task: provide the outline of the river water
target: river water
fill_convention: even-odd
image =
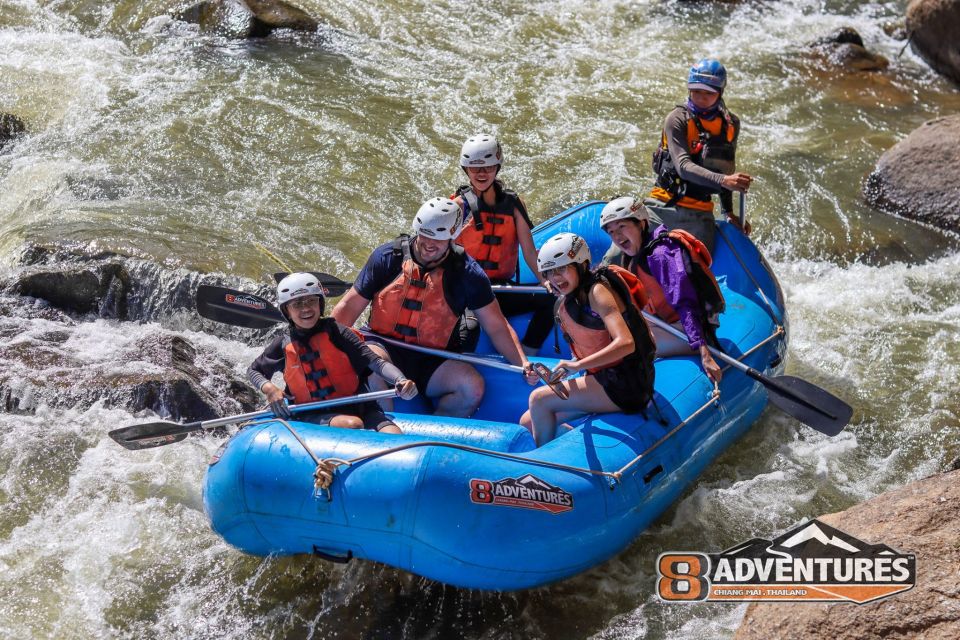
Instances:
[[[385,0],[299,3],[325,23],[315,35],[280,34],[259,42],[229,43],[163,17],[173,3],[156,0],[0,0],[0,108],[28,121],[31,135],[0,155],[0,262],[10,271],[24,245],[56,242],[93,251],[117,251],[175,268],[236,274],[265,282],[277,266],[261,246],[288,264],[353,277],[371,249],[404,229],[419,203],[461,183],[456,157],[463,138],[479,130],[497,132],[505,147],[504,181],[523,195],[535,222],[585,199],[644,192],[650,185],[649,158],[664,114],[684,96],[684,78],[690,62],[708,54],[724,60],[730,73],[727,104],[743,118],[739,167],[758,177],[747,203],[756,238],[784,285],[792,328],[788,370],[844,396],[857,410],[848,430],[830,440],[770,410],[746,438],[714,464],[678,504],[619,556],[582,576],[548,588],[504,595],[456,590],[377,565],[354,563],[343,568],[308,558],[262,560],[236,553],[209,530],[199,493],[207,460],[220,441],[209,437],[142,452],[125,452],[105,436],[110,428],[151,418],[98,404],[83,410],[47,406],[41,389],[31,410],[0,414],[0,637],[248,638],[252,637],[729,638],[743,617],[743,605],[662,605],[653,594],[655,557],[668,549],[716,551],[754,536],[772,537],[805,518],[836,510],[941,469],[960,454],[960,244],[954,237],[868,209],[859,188],[881,153],[926,120],[958,111],[960,94],[882,29],[903,14],[906,2],[808,1],[733,4],[599,1],[408,2]],[[145,335],[172,331],[218,353],[242,371],[258,350],[242,342],[198,333],[183,323],[88,321],[55,354],[86,366],[122,368],[122,346]],[[858,29],[869,48],[891,59],[889,70],[874,74],[848,73],[826,67],[809,53],[808,43],[845,24]],[[5,319],[3,342],[41,346],[50,325],[24,310]]]

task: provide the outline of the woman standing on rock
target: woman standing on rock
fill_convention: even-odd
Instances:
[[[397,367],[374,354],[353,330],[323,316],[324,306],[323,291],[316,277],[308,273],[292,273],[278,283],[277,293],[280,310],[289,321],[289,332],[274,339],[248,369],[249,381],[266,396],[272,410],[278,418],[289,419],[292,415],[284,402],[289,396],[298,404],[355,395],[365,387],[368,375],[375,373],[394,386],[402,399],[410,399],[418,393],[416,387]],[[390,433],[401,433],[399,427],[385,416],[381,408],[374,401],[341,406],[334,413],[301,414],[300,419],[319,424],[355,429],[364,428]],[[287,394],[270,381],[273,375],[282,371]]]
[[[700,239],[712,254],[714,248],[715,225],[712,196],[719,193],[722,211],[731,222],[739,226],[739,221],[733,214],[732,191],[747,192],[752,181],[751,175],[735,171],[735,156],[740,127],[740,119],[726,108],[723,98],[727,77],[726,69],[718,60],[701,59],[690,70],[687,83],[688,100],[669,113],[664,122],[660,143],[653,155],[653,168],[656,175],[656,183],[645,203],[650,212],[650,218],[654,225],[665,225],[670,229],[685,229]],[[749,225],[744,231],[749,233]]]

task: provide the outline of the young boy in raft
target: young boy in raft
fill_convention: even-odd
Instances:
[[[283,400],[290,396],[298,404],[351,396],[366,390],[368,376],[373,372],[396,387],[399,397],[411,400],[417,393],[416,387],[397,367],[374,354],[354,331],[323,315],[325,304],[322,288],[316,277],[308,273],[292,273],[278,283],[277,294],[280,310],[289,321],[289,332],[273,340],[248,369],[248,380],[266,396],[274,415],[285,420],[293,416]],[[401,433],[400,428],[387,417],[376,402],[365,402],[338,406],[328,412],[300,414],[300,418],[314,423],[353,429],[366,428],[388,433]],[[283,372],[287,395],[269,380],[279,371]]]

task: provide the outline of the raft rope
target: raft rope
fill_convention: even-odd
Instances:
[[[692,420],[712,406],[719,407],[721,394],[718,383],[714,381],[714,387],[707,401],[640,454],[616,471],[597,470],[530,458],[505,452],[494,451],[468,445],[443,441],[430,441],[407,443],[348,459],[330,457],[323,459],[318,458],[298,432],[285,419],[275,418],[268,419],[280,423],[287,428],[315,463],[314,478],[315,494],[325,490],[328,500],[332,499],[332,495],[329,491],[337,466],[350,466],[402,451],[424,447],[438,447],[449,448],[568,472],[612,478],[611,489],[621,482],[623,474],[642,461]],[[773,334],[763,340],[741,355],[737,360],[741,360],[784,332],[783,328],[778,325]],[[257,424],[257,420],[246,424]]]
[[[327,490],[332,483],[334,471],[340,466],[350,466],[398,452],[421,447],[443,447],[500,458],[537,466],[583,474],[610,478],[616,483],[620,482],[624,473],[647,456],[689,422],[712,405],[718,406],[721,393],[716,383],[709,400],[642,453],[618,470],[613,472],[579,467],[530,458],[505,452],[493,451],[463,444],[444,441],[428,441],[403,444],[345,460],[333,457],[322,459],[318,458],[298,432],[285,420],[278,418],[269,419],[280,423],[287,428],[315,463],[314,484],[316,492]],[[328,499],[332,498],[328,491]],[[257,424],[253,421],[247,424]]]
[[[782,320],[774,309],[773,305],[764,292],[761,286],[748,268],[731,242],[726,236],[718,224],[716,230],[727,244],[735,258],[744,272],[755,286],[771,317],[778,328],[782,328]]]

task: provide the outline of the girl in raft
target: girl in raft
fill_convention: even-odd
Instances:
[[[602,263],[623,266],[640,280],[649,299],[645,310],[680,329],[688,336],[685,342],[658,328],[653,328],[659,357],[698,354],[705,372],[713,382],[718,383],[722,377],[721,369],[710,353],[709,346],[720,348],[716,335],[720,314],[725,310],[725,302],[716,279],[711,270],[712,257],[704,244],[692,234],[682,229],[670,229],[662,225],[651,228],[648,208],[636,198],[622,197],[611,201],[602,208],[600,226],[612,238],[612,245]]]
[[[521,418],[521,424],[532,430],[537,445],[541,446],[554,438],[558,424],[588,413],[643,413],[653,397],[655,343],[640,310],[645,300],[642,288],[633,275],[618,267],[601,267],[591,272],[589,248],[583,238],[573,233],[561,233],[549,239],[539,251],[537,268],[560,296],[555,306],[556,319],[577,360],[560,360],[555,371],[561,377],[566,372],[587,371],[587,376],[562,381],[570,397],[564,401],[548,387],[539,387],[530,394],[529,409]]]
[[[284,400],[289,397],[298,404],[351,396],[366,390],[367,379],[372,372],[396,387],[399,397],[411,400],[417,393],[416,385],[395,366],[373,353],[356,332],[323,315],[325,306],[323,291],[316,277],[308,273],[293,273],[282,279],[276,288],[279,308],[289,322],[289,331],[273,340],[248,369],[248,377],[251,383],[265,395],[272,411],[278,418],[289,419],[293,417]],[[300,414],[299,418],[314,423],[353,429],[366,428],[388,433],[401,433],[399,427],[389,419],[375,401],[337,406],[334,411]],[[274,374],[283,371],[287,394],[269,380]]]

